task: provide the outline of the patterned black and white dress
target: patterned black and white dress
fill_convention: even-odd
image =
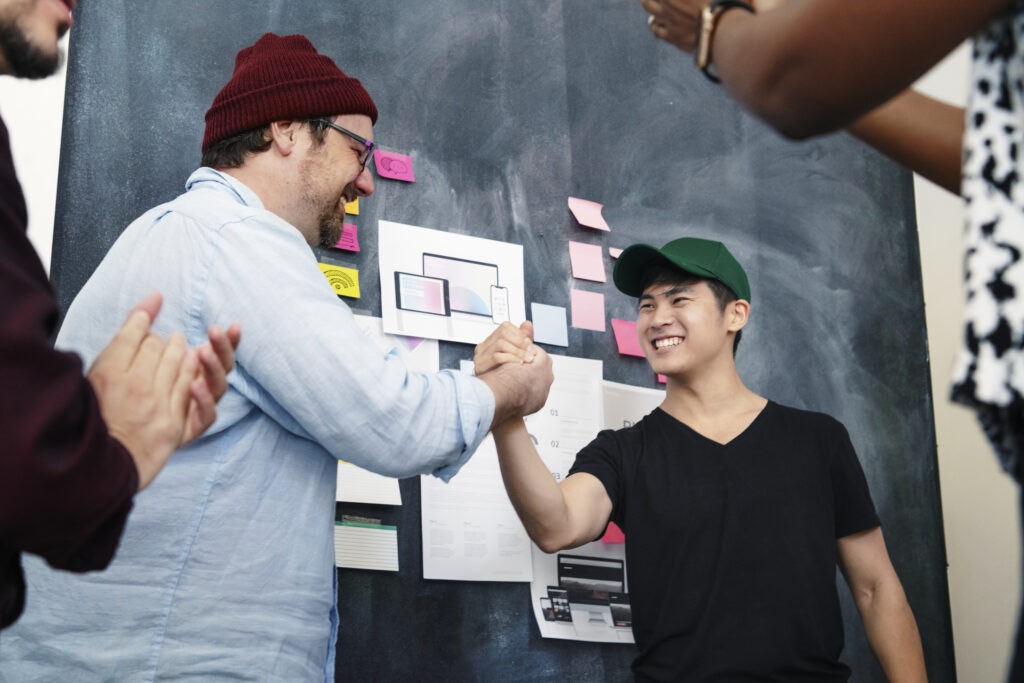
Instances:
[[[973,407],[1005,470],[1021,480],[1024,473],[1024,333],[1024,187],[1021,181],[1024,149],[1024,0],[1016,0],[974,40],[971,93],[966,115],[962,193],[966,201],[965,249],[964,259],[966,299],[964,337],[954,370],[953,399]]]

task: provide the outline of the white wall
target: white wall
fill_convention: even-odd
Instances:
[[[28,205],[29,221],[29,235],[49,273],[55,207],[66,68],[62,68],[59,74],[41,81],[30,81],[15,79],[9,76],[0,76],[0,112],[11,134],[14,161]]]
[[[935,413],[958,679],[967,682],[1003,681],[1019,598],[1020,552],[1016,491],[1010,479],[999,471],[994,458],[970,412],[948,403],[948,373],[960,334],[961,287],[960,246],[962,208],[959,199],[921,179],[916,179],[917,205],[935,406]],[[29,204],[30,236],[47,265],[51,248],[64,86],[64,74],[41,82],[19,82],[0,76],[0,111],[12,133],[15,161]],[[921,87],[929,93],[958,104],[965,102],[968,54],[963,49],[922,80]]]

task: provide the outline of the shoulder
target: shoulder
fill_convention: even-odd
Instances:
[[[191,189],[167,203],[157,207],[149,213],[156,213],[155,220],[176,219],[190,222],[196,225],[217,230],[227,225],[246,222],[272,222],[269,218],[273,215],[264,209],[245,205],[240,203],[230,195],[210,189]]]
[[[795,408],[770,401],[765,410],[769,410],[773,422],[783,425],[788,428],[796,428],[826,435],[833,435],[846,432],[845,427],[831,415],[821,412]]]
[[[660,408],[653,411],[636,423],[617,429],[604,429],[582,450],[581,454],[588,451],[600,453],[618,458],[625,458],[637,455],[643,451],[645,443],[650,440],[652,431],[662,432],[667,427],[666,416]]]
[[[259,197],[241,182],[225,173],[203,167],[194,172],[186,183],[186,191],[172,200],[149,211],[140,220],[147,219],[152,223],[171,221],[184,223],[211,233],[231,232],[227,228],[238,226],[244,227],[243,236],[251,239],[257,229],[261,237],[268,233],[278,233],[283,239],[305,243],[298,231],[285,221],[264,207]]]

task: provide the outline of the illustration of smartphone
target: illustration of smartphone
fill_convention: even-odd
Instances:
[[[608,595],[611,613],[614,626],[619,627],[631,627],[632,622],[631,615],[631,607],[628,594],[622,593],[609,592]]]
[[[396,304],[397,309],[426,313],[443,316],[450,316],[449,287],[448,281],[443,279],[396,271],[394,275]]]
[[[567,589],[552,586],[548,586],[547,591],[553,607],[555,621],[563,621],[572,622],[572,617],[569,604],[569,597]]]
[[[507,287],[495,285],[490,285],[492,323],[499,325],[503,322],[510,320],[509,314],[508,291]]]
[[[553,606],[550,598],[541,597],[540,600],[542,611],[545,621],[555,621],[555,616]]]

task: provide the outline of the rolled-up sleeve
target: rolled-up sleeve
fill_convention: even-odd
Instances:
[[[387,476],[403,477],[430,472],[447,480],[467,461],[487,433],[494,414],[494,396],[480,379],[449,370],[429,374],[410,371],[398,356],[381,352],[359,329],[348,306],[339,299],[318,269],[314,255],[294,227],[260,217],[221,226],[212,242],[204,285],[196,290],[197,331],[213,321],[238,320],[245,334],[237,355],[238,372],[232,377],[234,387],[289,431],[317,442],[333,456]]]

